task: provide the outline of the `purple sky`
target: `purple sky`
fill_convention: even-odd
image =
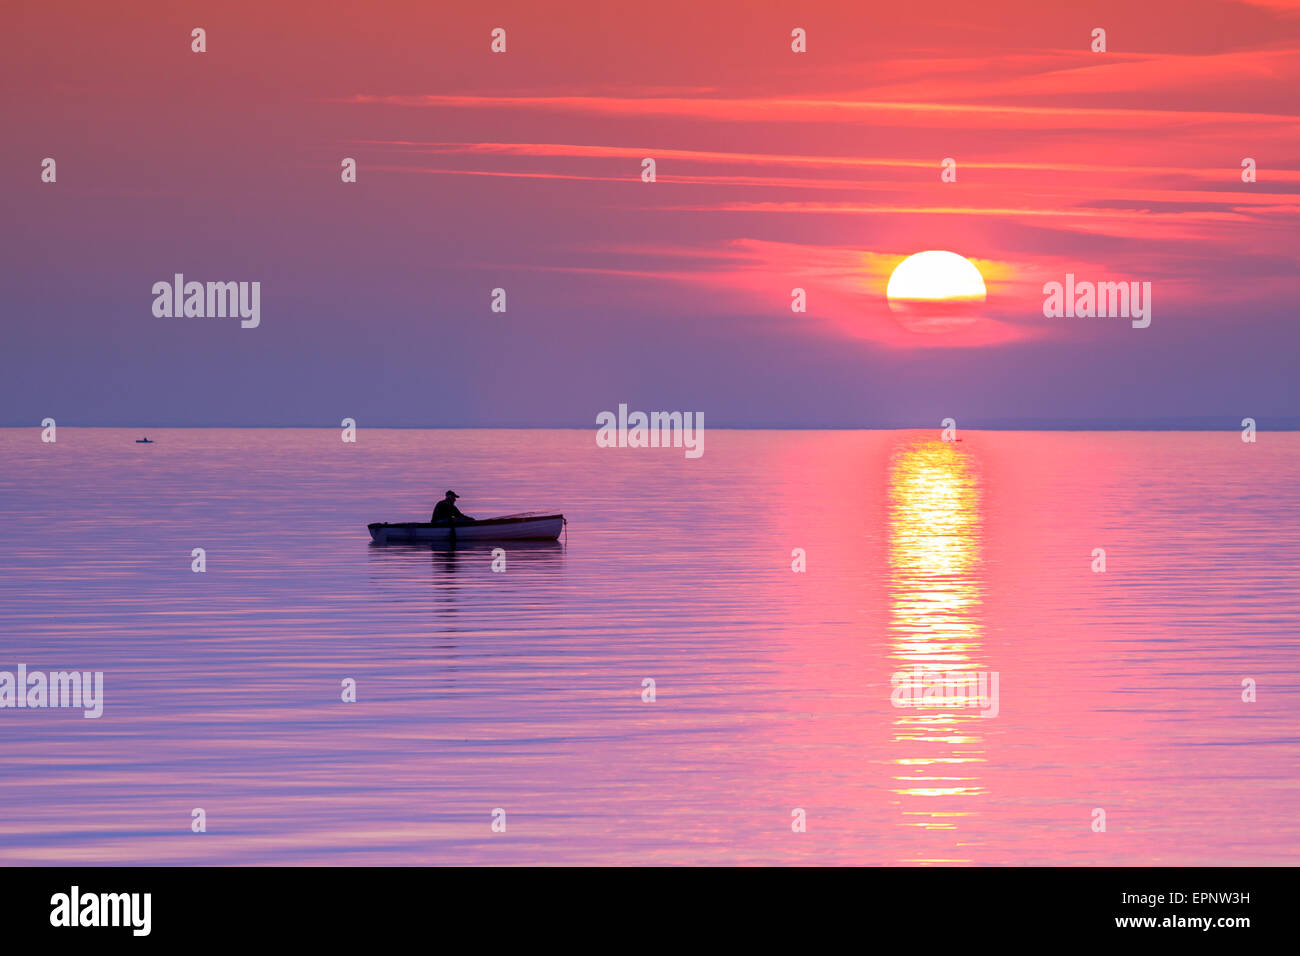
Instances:
[[[709,426],[935,425],[949,415],[968,427],[1017,421],[1114,425],[1182,419],[1234,429],[1248,415],[1265,428],[1298,423],[1296,314],[1300,149],[1300,18],[1295,4],[1192,1],[1041,10],[1036,3],[929,3],[883,13],[843,1],[807,14],[785,5],[666,3],[646,11],[572,2],[563,18],[527,3],[448,11],[417,3],[275,10],[250,2],[189,7],[18,4],[4,32],[0,304],[0,425],[35,426],[48,415],[63,425],[327,425],[559,425],[593,427],[597,412],[618,407],[702,411]],[[945,335],[908,329],[888,308],[883,289],[893,264],[921,249],[952,249],[976,262],[989,294],[969,325]],[[1070,272],[1084,279],[1152,282],[1153,323],[1042,317],[1042,284]],[[243,330],[236,319],[155,318],[151,286],[178,271],[195,281],[261,281],[261,326]],[[340,182],[339,161],[358,159],[358,182]],[[807,289],[808,313],[791,313],[791,288]],[[489,51],[494,26],[507,28],[507,53]],[[207,53],[190,52],[193,27],[207,29]],[[791,28],[807,29],[808,52],[791,51]],[[507,289],[507,313],[489,311],[494,287]],[[57,182],[41,183],[42,158],[56,158]],[[656,158],[657,182],[640,181],[644,156]],[[1241,182],[1242,158],[1258,163],[1258,182]],[[943,158],[957,160],[957,182],[940,181]],[[1096,26],[1107,28],[1107,52],[1089,49]]]

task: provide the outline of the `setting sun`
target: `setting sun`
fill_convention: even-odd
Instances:
[[[986,296],[986,288],[979,270],[965,257],[949,251],[929,250],[911,255],[897,265],[890,276],[886,293],[892,307],[896,302],[933,302],[942,301],[983,302]]]
[[[953,341],[952,334],[964,330],[966,334],[980,327],[980,309],[986,298],[986,287],[980,271],[971,261],[956,253],[939,250],[927,250],[908,256],[894,267],[887,284],[886,295],[889,308],[903,328],[914,333],[944,333],[947,341]]]

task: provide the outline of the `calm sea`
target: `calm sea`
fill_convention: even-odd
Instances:
[[[126,430],[60,428],[52,445],[34,428],[0,430],[0,669],[103,671],[104,714],[93,720],[72,709],[0,709],[0,862],[11,864],[871,863],[876,864],[1297,864],[1300,849],[1300,435],[1217,433],[965,433],[957,444],[930,432],[709,432],[700,460],[673,449],[597,449],[592,430],[367,431],[346,445],[337,430],[153,430],[147,446]],[[448,487],[472,516],[556,508],[568,517],[567,544],[505,547],[506,571],[494,572],[491,545],[449,551],[369,543],[368,521],[422,520]],[[908,674],[998,674],[997,716],[973,707],[894,707],[890,676]],[[192,572],[192,549],[206,549],[206,572]],[[356,703],[340,700],[345,679],[356,681]],[[194,809],[203,808],[207,832],[192,832]]]

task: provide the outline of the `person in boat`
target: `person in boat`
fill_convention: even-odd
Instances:
[[[451,525],[473,523],[475,519],[462,513],[455,504],[455,500],[459,497],[454,491],[448,490],[444,498],[436,503],[431,516],[431,523],[444,523]]]

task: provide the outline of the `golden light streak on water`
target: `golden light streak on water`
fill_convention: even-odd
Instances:
[[[889,515],[890,621],[893,653],[899,669],[928,681],[949,673],[980,670],[981,630],[980,611],[981,522],[978,472],[970,456],[953,441],[912,441],[896,451],[890,465],[888,489]],[[893,761],[900,767],[982,764],[982,737],[972,720],[979,721],[978,700],[967,695],[954,695],[945,710],[901,708],[896,711],[893,740],[905,754]],[[980,797],[986,793],[977,776],[954,778],[937,774],[922,776],[894,776],[901,813],[911,816],[913,799]],[[944,815],[956,819],[974,812],[962,809]],[[924,860],[904,858],[904,862],[920,863]],[[955,828],[951,819],[942,826]]]

